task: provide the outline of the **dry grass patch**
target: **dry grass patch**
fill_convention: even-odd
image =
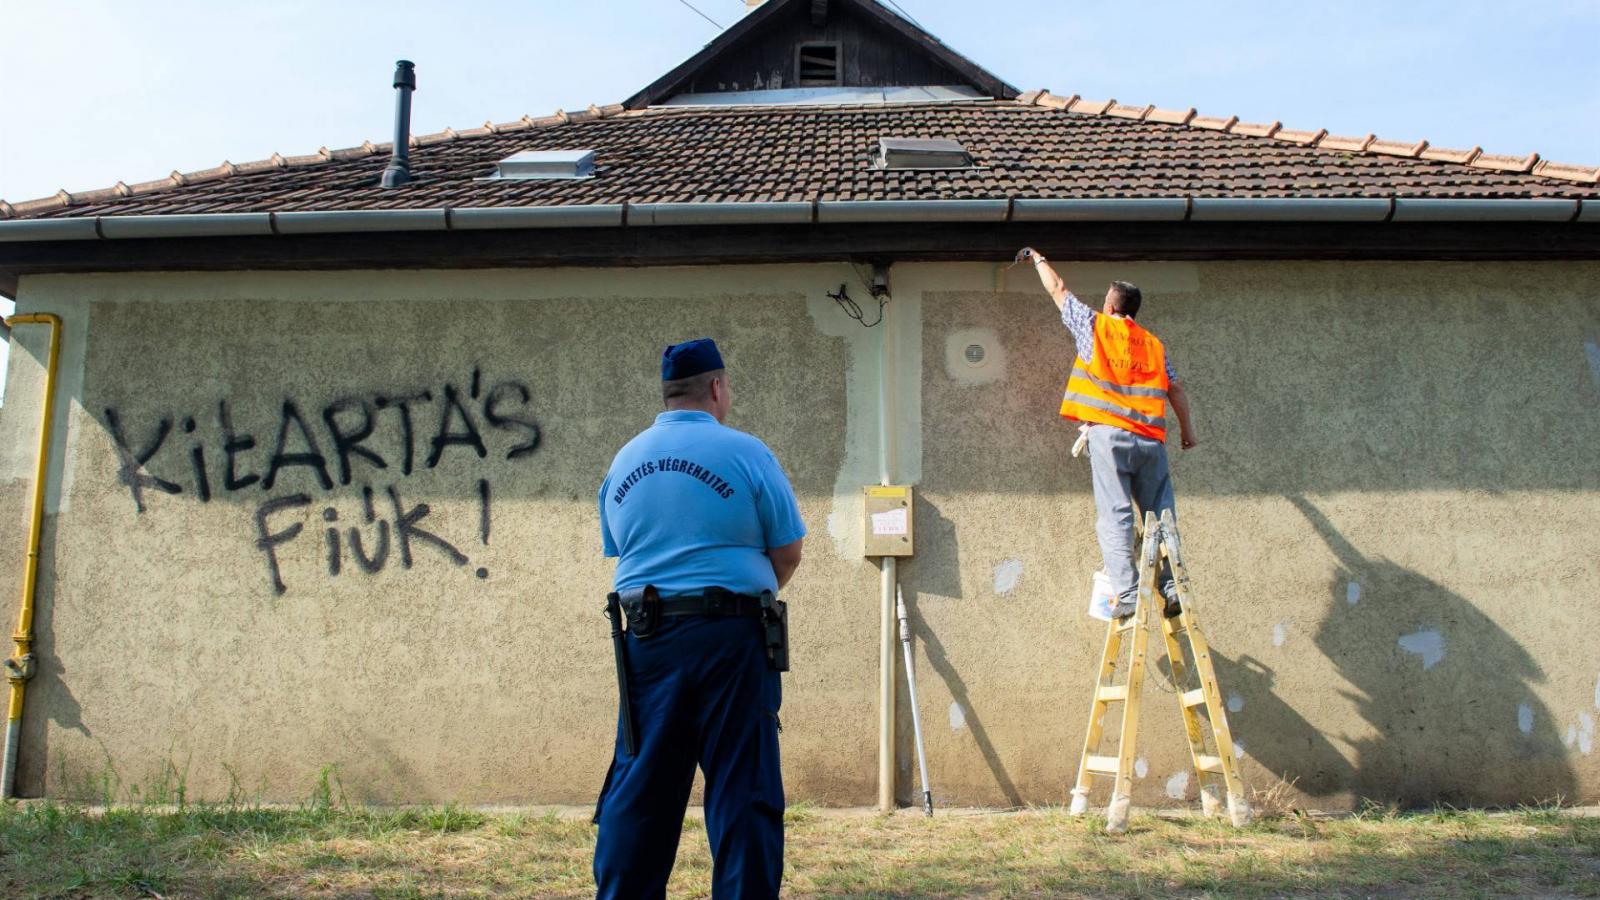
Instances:
[[[1376,808],[1343,820],[1288,816],[1237,831],[1215,820],[1136,817],[1127,835],[1107,836],[1098,818],[1071,819],[1057,810],[966,814],[871,816],[795,807],[788,816],[787,897],[1280,897],[1600,897],[1600,821],[1535,810],[1496,816],[1468,810],[1406,815]],[[463,809],[387,810],[319,807],[298,810],[192,807],[181,810],[117,809],[102,814],[69,805],[0,806],[0,897],[60,897],[587,897],[593,894],[590,871],[595,831],[585,820],[555,815],[489,814]],[[702,823],[687,821],[670,892],[673,897],[709,897],[710,862]]]

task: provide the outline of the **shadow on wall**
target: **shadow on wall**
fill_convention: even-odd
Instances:
[[[26,689],[22,740],[25,747],[40,749],[35,753],[19,753],[15,787],[19,796],[30,797],[44,796],[44,787],[50,762],[48,722],[91,738],[92,732],[83,720],[81,705],[69,687],[66,668],[55,653],[55,635],[52,626],[54,603],[38,603],[35,610],[33,652],[37,668]],[[41,536],[37,593],[38,597],[53,597],[55,588],[57,516],[46,516]]]
[[[1507,804],[1574,796],[1576,783],[1553,718],[1530,687],[1547,679],[1528,652],[1467,600],[1414,571],[1365,554],[1352,545],[1314,504],[1299,495],[1288,497],[1335,554],[1339,565],[1328,587],[1327,611],[1313,639],[1355,691],[1345,693],[1372,729],[1368,734],[1323,736],[1288,705],[1271,698],[1271,671],[1249,658],[1215,657],[1222,685],[1252,697],[1245,717],[1250,755],[1271,772],[1300,780],[1296,787],[1316,796],[1344,789],[1363,797],[1409,805],[1444,803],[1460,805]],[[1334,747],[1335,742],[1353,751],[1353,765]]]
[[[1304,718],[1295,708],[1274,694],[1274,671],[1252,656],[1244,655],[1232,660],[1212,646],[1211,657],[1220,684],[1226,696],[1248,697],[1248,705],[1240,712],[1229,712],[1229,720],[1236,740],[1248,747],[1249,756],[1271,774],[1282,778],[1297,790],[1314,797],[1326,797],[1349,790],[1357,770],[1329,737]],[[1165,678],[1170,678],[1170,667],[1164,656],[1157,662]],[[1268,785],[1250,785],[1258,789],[1267,789]]]
[[[920,648],[936,676],[943,681],[951,698],[960,708],[964,727],[969,731],[1000,792],[1010,806],[1023,806],[1023,798],[1003,763],[978,711],[974,708],[968,686],[929,622],[919,609],[922,595],[960,600],[963,594],[956,524],[924,495],[918,492],[914,499],[918,554],[900,561],[899,577],[913,635],[913,645]],[[904,672],[903,649],[896,643],[897,713],[896,717],[897,799],[915,805],[920,804],[920,781],[915,767],[916,751],[910,717],[910,700]],[[924,733],[937,726],[938,719],[932,718],[926,704],[922,708]]]
[[[1008,772],[980,716],[973,706],[967,684],[949,657],[942,643],[929,626],[927,618],[918,613],[916,593],[908,590],[905,595],[910,620],[913,624],[913,641],[920,645],[935,674],[944,682],[951,697],[962,711],[965,728],[969,731],[1006,802],[1013,807],[1021,807],[1025,802]],[[897,799],[917,804],[920,800],[920,784],[914,771],[909,766],[903,766],[896,779],[905,790],[897,790]],[[908,729],[901,729],[897,737],[897,759],[915,764],[914,737]],[[903,686],[897,699],[899,711],[908,709],[909,699],[903,688],[904,682],[903,661],[897,661],[897,678]],[[901,723],[908,724],[910,716],[908,712],[896,716]],[[924,720],[925,732],[932,724]]]

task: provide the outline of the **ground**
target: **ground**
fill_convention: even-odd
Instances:
[[[1127,835],[1106,836],[1101,818],[1070,818],[1058,809],[991,811],[947,810],[929,821],[913,810],[890,816],[796,806],[788,810],[786,897],[1277,897],[1600,897],[1600,819],[1551,808],[1496,813],[1450,810],[1404,813],[1373,806],[1353,816],[1278,815],[1238,832],[1218,820],[1137,814]],[[99,808],[40,802],[0,806],[0,895],[11,897],[592,897],[590,870],[595,831],[580,810],[488,811],[461,808],[377,809],[347,806],[324,795],[294,809],[238,804]],[[710,863],[701,821],[688,818],[669,894],[674,897],[708,897]]]

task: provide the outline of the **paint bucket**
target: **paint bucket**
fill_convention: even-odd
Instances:
[[[1116,603],[1109,577],[1104,570],[1098,570],[1094,573],[1088,613],[1091,617],[1103,621],[1112,621],[1112,611]]]

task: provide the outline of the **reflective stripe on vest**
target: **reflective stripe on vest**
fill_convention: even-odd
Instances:
[[[1064,393],[1063,404],[1072,403],[1083,404],[1114,415],[1132,419],[1139,422],[1164,429],[1166,419],[1147,416],[1135,410],[1097,398],[1084,396],[1069,390]]]
[[[1130,320],[1101,314],[1095,317],[1093,359],[1087,363],[1078,356],[1064,392],[1060,413],[1064,417],[1086,422],[1111,425],[1157,440],[1165,440],[1165,409],[1169,385],[1166,377],[1164,348],[1159,339]]]

